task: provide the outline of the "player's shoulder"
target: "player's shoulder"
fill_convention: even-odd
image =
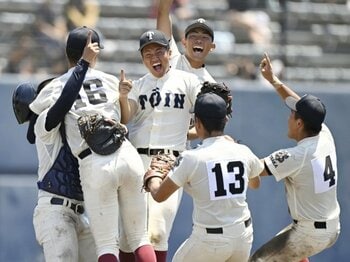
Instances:
[[[198,149],[192,149],[190,150],[186,150],[181,153],[177,158],[176,161],[176,165],[178,165],[183,162],[187,165],[185,166],[195,166],[199,159]]]
[[[193,73],[178,69],[171,69],[169,73],[171,74],[171,78],[176,79],[180,81],[182,80],[183,81],[187,83],[189,83],[193,85],[198,85],[201,83],[199,78],[198,77],[198,76]]]
[[[196,75],[190,72],[180,69],[176,68],[172,68],[170,72],[174,75],[177,75],[185,77],[196,77]]]
[[[93,76],[94,77],[98,78],[102,80],[115,82],[119,82],[119,81],[118,77],[112,74],[104,72],[100,70],[94,69],[92,69],[88,71],[88,76],[91,77]]]
[[[146,73],[146,74],[137,79],[136,79],[132,81],[133,89],[136,88],[136,89],[142,87],[140,86],[145,86],[152,82],[154,82],[156,81],[154,75],[153,77],[151,73]]]

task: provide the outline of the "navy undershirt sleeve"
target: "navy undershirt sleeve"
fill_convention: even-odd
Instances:
[[[265,161],[264,160],[264,165],[267,173],[270,177],[271,176],[273,175],[267,165]]]
[[[49,110],[47,114],[45,125],[45,130],[49,131],[56,127],[59,123],[63,121],[65,116],[69,111],[73,105],[79,93],[80,89],[82,85],[87,71],[89,66],[89,63],[82,59],[81,59],[73,70],[72,74],[66,83],[64,87],[60,96],[56,102]]]
[[[27,132],[27,139],[30,144],[35,144],[35,139],[34,126],[36,122],[36,120],[38,116],[34,113],[33,113],[30,118]]]

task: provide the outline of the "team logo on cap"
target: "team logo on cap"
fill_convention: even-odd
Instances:
[[[196,21],[199,23],[205,23],[207,21],[205,19],[201,18],[200,18]]]
[[[153,39],[153,35],[156,34],[152,31],[148,31],[146,34],[146,35],[150,41],[151,40]]]

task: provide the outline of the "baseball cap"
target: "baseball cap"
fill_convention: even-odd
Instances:
[[[187,37],[187,36],[190,32],[191,31],[197,28],[200,28],[208,32],[208,33],[211,37],[213,41],[214,39],[214,34],[213,30],[208,24],[206,20],[202,18],[199,18],[191,23],[185,30],[185,37]]]
[[[226,117],[227,111],[226,107],[226,103],[223,98],[214,93],[206,93],[199,95],[196,100],[194,108],[194,112],[196,116],[202,119],[223,119]]]
[[[291,96],[288,96],[285,101],[286,105],[291,109],[299,114],[304,121],[308,122],[311,126],[315,128],[319,128],[322,124],[325,118],[326,113],[326,109],[324,104],[322,103],[320,99],[312,95],[307,94],[307,95],[302,96],[299,100]]]
[[[85,26],[81,27],[79,27],[74,29],[69,33],[67,41],[66,46],[67,49],[71,49],[79,51],[83,51],[86,45],[87,38],[89,30],[93,31],[92,32],[92,43],[97,42],[100,48],[101,49],[105,48],[104,47],[101,43],[100,37],[99,37],[98,33],[94,30]]]
[[[169,45],[169,40],[164,33],[158,30],[148,30],[141,35],[140,40],[140,44],[139,51],[140,51],[146,46],[150,44],[155,43],[165,47],[168,47]]]

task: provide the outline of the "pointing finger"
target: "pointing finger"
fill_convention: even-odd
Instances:
[[[124,81],[125,79],[125,73],[123,69],[121,69],[120,76],[120,81]]]
[[[88,33],[86,45],[87,45],[91,44],[92,36],[92,31],[90,30],[89,29]]]
[[[264,56],[268,64],[272,63],[270,61],[270,59],[266,51],[264,54]]]

